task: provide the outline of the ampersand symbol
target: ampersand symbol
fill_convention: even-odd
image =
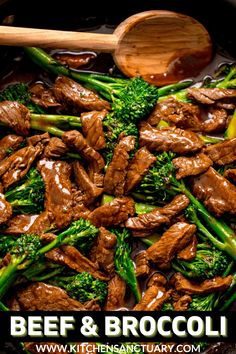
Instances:
[[[99,337],[98,332],[97,334],[98,327],[95,323],[92,317],[88,316],[84,316],[82,319],[82,324],[83,324],[81,328],[81,332],[84,336],[89,337]]]

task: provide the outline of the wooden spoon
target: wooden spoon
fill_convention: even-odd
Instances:
[[[76,50],[79,49],[88,49],[103,52],[109,52],[113,54],[114,61],[120,70],[126,75],[130,77],[137,76],[141,76],[150,83],[157,84],[165,84],[175,82],[191,76],[195,76],[210,62],[212,53],[212,48],[210,36],[204,27],[196,20],[188,16],[168,11],[153,10],[139,13],[130,17],[121,23],[116,29],[113,34],[105,34],[50,30],[24,28],[16,27],[0,26],[0,45],[23,46],[34,46],[44,48],[60,48]]]

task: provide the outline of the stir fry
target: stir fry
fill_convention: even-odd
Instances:
[[[43,82],[20,83],[9,85],[0,92],[0,123],[2,127],[0,143],[0,255],[1,259],[0,278],[0,298],[2,310],[75,310],[110,311],[120,309],[154,311],[224,310],[230,308],[236,299],[235,285],[236,237],[236,124],[236,66],[226,65],[217,77],[194,83],[190,80],[163,87],[151,86],[140,77],[129,79],[107,75],[76,71],[65,65],[67,58],[56,55],[57,60],[38,48],[25,48],[25,55],[50,75],[53,83]],[[33,343],[27,343],[24,349],[36,353]]]

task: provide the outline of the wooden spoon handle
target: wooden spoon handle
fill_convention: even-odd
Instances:
[[[74,49],[72,50],[81,49],[89,49],[96,50],[104,52],[113,52],[116,48],[118,41],[117,35],[112,34],[104,34],[92,33],[80,32],[64,31],[54,30],[36,29],[15,27],[5,26],[0,26],[0,45],[19,46],[34,46],[44,48],[57,48]]]

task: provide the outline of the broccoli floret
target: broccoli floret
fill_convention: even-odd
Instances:
[[[35,214],[40,213],[43,209],[44,204],[44,200],[45,188],[43,180],[39,172],[35,168],[31,168],[27,174],[24,178],[20,180],[18,184],[12,187],[5,193],[5,197],[8,202],[12,205],[14,213],[17,214]]]
[[[211,248],[207,245],[199,245],[196,253],[196,257],[191,261],[187,261],[175,259],[172,263],[172,267],[177,271],[182,273],[185,277],[201,280],[210,279],[218,275],[222,275],[225,270],[227,269],[229,261],[225,253],[215,248]]]
[[[54,285],[61,287],[66,290],[69,296],[83,303],[91,300],[96,299],[101,304],[103,304],[106,298],[107,294],[107,283],[98,279],[95,279],[90,273],[84,272],[74,276],[64,277],[58,277],[54,279],[51,283]]]
[[[17,238],[11,235],[1,235],[0,238],[0,257],[4,257],[7,252],[12,248]]]
[[[0,269],[0,301],[9,288],[16,280],[18,275],[25,271],[34,263],[36,262],[40,265],[39,259],[51,250],[62,245],[71,245],[80,248],[80,247],[84,248],[88,247],[86,244],[86,238],[88,238],[89,242],[97,235],[99,230],[88,221],[81,218],[71,224],[71,226],[61,233],[51,242],[42,247],[40,237],[33,235],[22,235],[17,238],[9,252],[10,258],[10,262],[5,266]]]
[[[161,309],[161,311],[174,311],[174,308],[172,304],[168,302],[164,303]]]
[[[140,291],[137,279],[135,272],[134,264],[131,258],[131,247],[129,243],[130,236],[131,236],[130,232],[126,229],[111,229],[111,232],[115,234],[117,238],[117,242],[116,247],[114,264],[115,262],[115,269],[118,274],[128,285],[133,293],[135,297],[137,302],[140,301],[141,297]]]

